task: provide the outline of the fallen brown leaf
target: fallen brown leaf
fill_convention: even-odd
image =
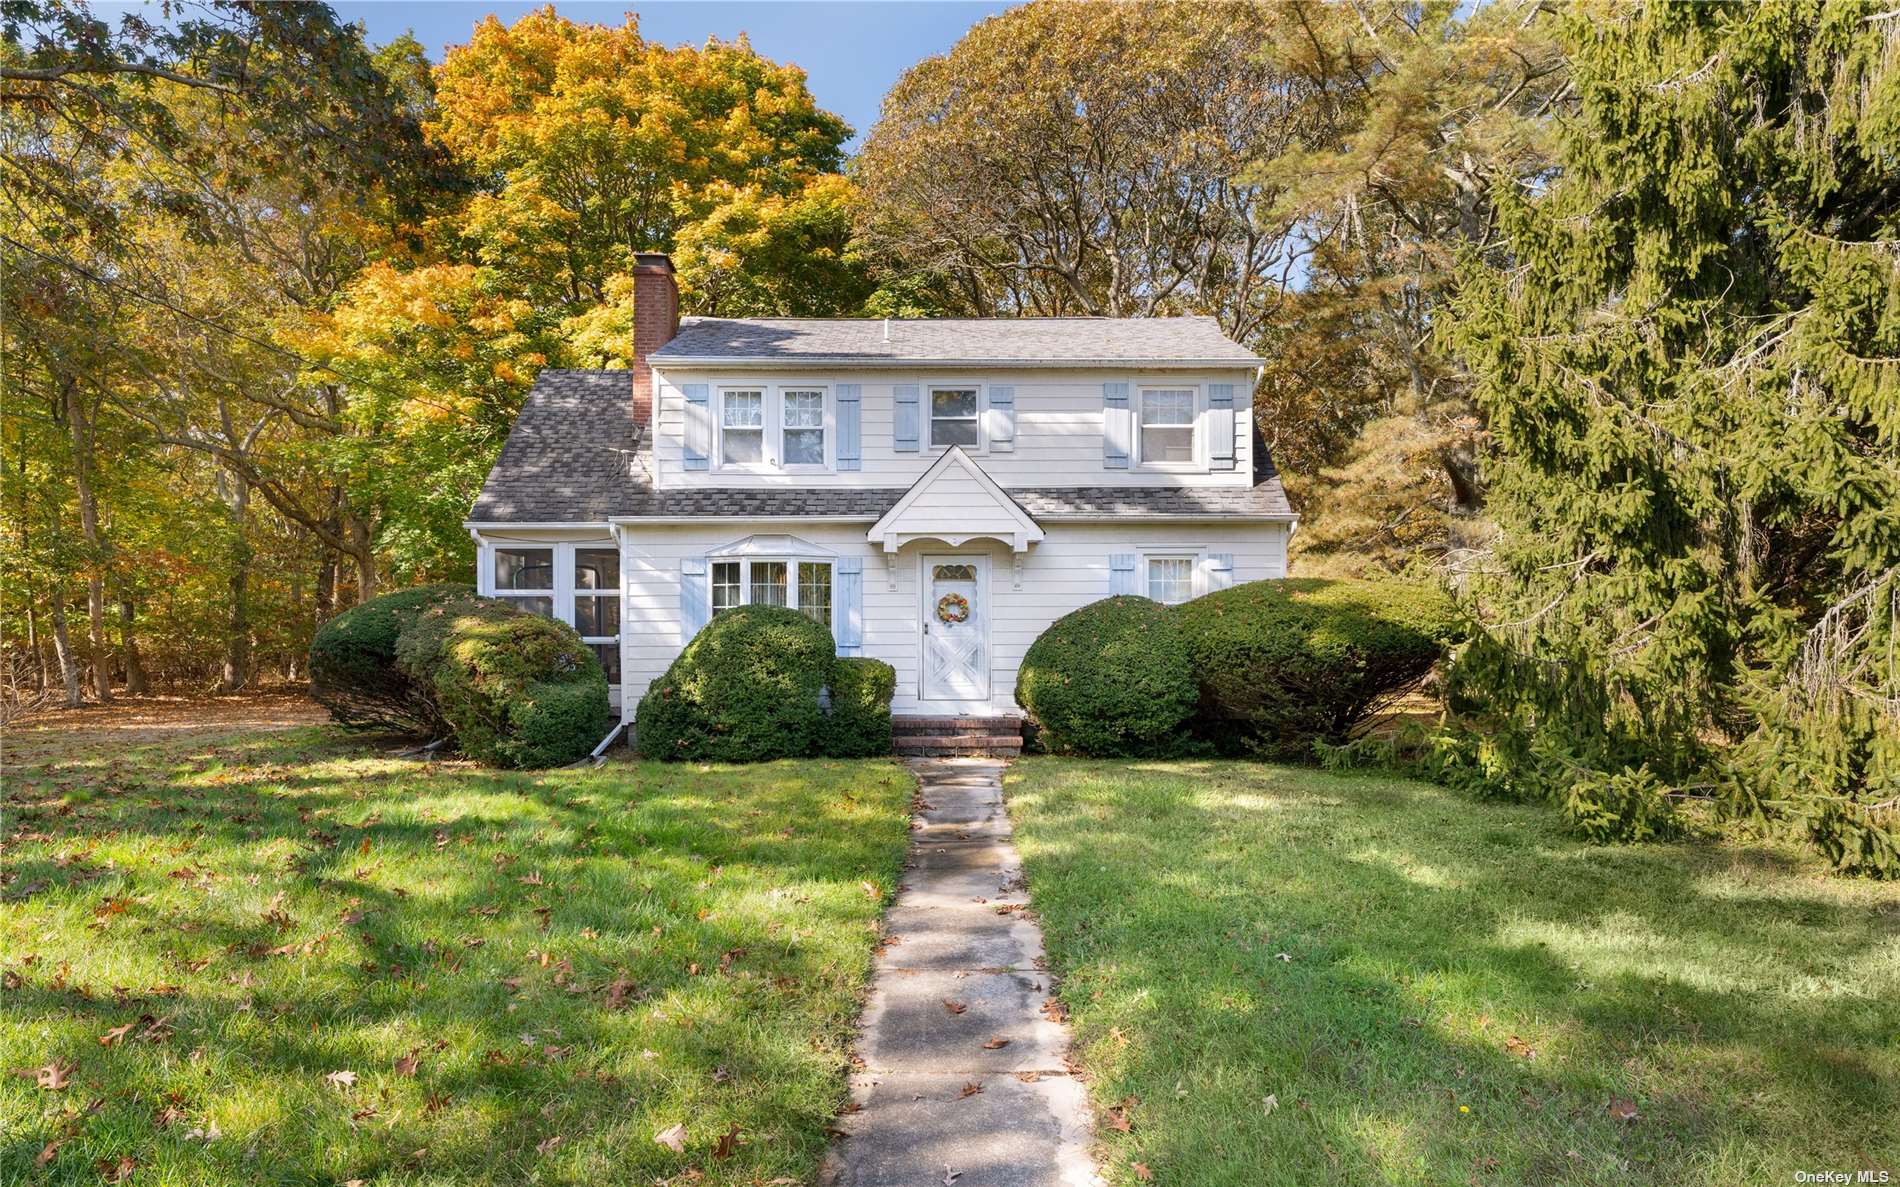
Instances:
[[[966,1082],[959,1094],[959,1099],[966,1098],[979,1093],[983,1090],[981,1084],[976,1082]]]
[[[741,1129],[737,1123],[733,1123],[726,1132],[719,1137],[713,1152],[714,1160],[724,1160],[731,1157],[737,1151]]]
[[[954,1015],[960,1015],[966,1012],[967,1005],[959,1001],[946,998],[941,1002],[947,1011]]]
[[[56,1060],[38,1068],[13,1069],[11,1074],[35,1080],[38,1086],[46,1090],[59,1091],[68,1086],[72,1072],[76,1070],[76,1064]]]
[[[563,1136],[557,1134],[549,1137],[537,1144],[536,1149],[537,1154],[545,1156],[560,1146],[565,1140]]]
[[[656,1143],[666,1147],[677,1154],[684,1152],[686,1131],[683,1124],[676,1124],[657,1133],[654,1138]]]
[[[64,1139],[55,1139],[46,1143],[35,1160],[35,1165],[43,1166],[51,1162],[56,1156],[60,1148],[64,1143]]]
[[[1526,1059],[1533,1059],[1536,1053],[1533,1047],[1517,1035],[1510,1035],[1504,1043],[1505,1048],[1510,1054]]]
[[[396,1073],[400,1075],[412,1077],[416,1075],[419,1063],[419,1048],[415,1048],[395,1060],[393,1066]]]
[[[1608,1112],[1611,1117],[1618,1121],[1627,1123],[1640,1118],[1640,1114],[1634,1102],[1630,1100],[1621,1098],[1613,1098],[1609,1103]]]
[[[138,1023],[130,1023],[110,1029],[98,1038],[101,1046],[110,1047],[123,1043],[130,1035]]]
[[[1008,1046],[1011,1040],[998,1036],[992,1038],[983,1044],[983,1048],[987,1050],[996,1050]]]
[[[357,1082],[357,1075],[351,1070],[339,1070],[328,1074],[323,1078],[328,1082],[340,1088],[352,1086]]]
[[[1153,1180],[1153,1172],[1145,1163],[1137,1162],[1131,1165],[1137,1179],[1144,1182]]]
[[[110,1184],[121,1184],[130,1181],[137,1167],[137,1161],[128,1155],[116,1159],[102,1158],[95,1163],[95,1169],[104,1181]]]

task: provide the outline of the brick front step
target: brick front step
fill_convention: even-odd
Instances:
[[[1019,735],[959,734],[930,736],[904,735],[893,737],[894,752],[904,755],[958,755],[1010,757],[1021,753],[1022,741]]]
[[[900,716],[893,716],[893,732],[898,735],[931,735],[973,733],[1020,736],[1022,719],[1011,716]]]

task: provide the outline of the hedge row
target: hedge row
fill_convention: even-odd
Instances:
[[[1140,597],[1116,597],[1094,603],[1056,621],[1029,649],[1018,677],[1018,699],[1036,725],[1041,746],[1060,752],[1101,756],[1174,755],[1193,750],[1240,756],[1311,759],[1316,742],[1343,744],[1386,705],[1420,683],[1460,632],[1451,600],[1435,588],[1395,581],[1351,582],[1306,579],[1252,582],[1169,608]]]
[[[586,756],[610,726],[612,716],[606,680],[595,655],[566,624],[516,609],[504,600],[483,598],[464,586],[432,586],[386,595],[349,611],[324,626],[313,639],[310,666],[313,696],[343,725],[451,738],[465,755],[493,766],[534,768],[564,765]]]
[[[878,660],[836,657],[832,632],[804,614],[784,608],[750,604],[721,612],[690,641],[679,657],[649,689],[637,708],[635,738],[643,756],[668,760],[745,762],[811,755],[858,757],[891,752],[891,702],[895,684],[895,670]]]

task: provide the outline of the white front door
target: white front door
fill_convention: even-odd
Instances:
[[[988,558],[981,556],[924,556],[922,583],[923,660],[920,698],[928,700],[988,700],[990,680],[987,591]]]

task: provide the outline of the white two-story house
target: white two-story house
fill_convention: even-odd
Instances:
[[[710,616],[747,602],[789,606],[830,626],[840,653],[880,658],[896,669],[895,713],[914,716],[1013,715],[1016,672],[1027,647],[1058,616],[1113,593],[1178,602],[1239,582],[1285,576],[1294,514],[1254,431],[1251,397],[1261,360],[1224,336],[1213,319],[952,319],[921,321],[680,318],[671,265],[664,255],[639,258],[633,370],[543,372],[466,522],[478,545],[479,590],[570,622],[602,658],[624,719]]]

